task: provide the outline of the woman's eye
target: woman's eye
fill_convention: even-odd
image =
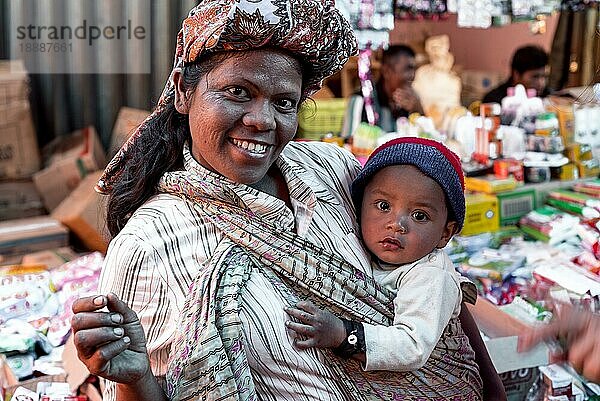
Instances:
[[[386,201],[378,201],[377,203],[376,201],[376,206],[379,210],[384,211],[389,211],[390,209],[390,204]]]
[[[417,221],[427,221],[428,219],[428,218],[427,214],[421,211],[416,211],[414,212],[413,213],[413,218]]]
[[[244,88],[235,86],[227,89],[227,91],[231,94],[236,97],[242,98],[243,97],[248,97],[248,93]]]
[[[280,108],[284,110],[290,110],[295,109],[296,105],[296,103],[290,99],[281,99],[277,101],[277,106]]]

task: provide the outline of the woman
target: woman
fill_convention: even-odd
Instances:
[[[81,299],[74,304],[73,332],[79,356],[93,373],[120,384],[108,384],[105,399],[133,400],[184,399],[291,399],[334,400],[390,398],[401,384],[420,377],[394,374],[367,375],[356,365],[322,351],[298,351],[285,327],[285,307],[306,298],[342,316],[387,324],[392,316],[391,296],[375,285],[367,269],[370,261],[355,234],[356,224],[348,187],[360,167],[350,154],[328,144],[290,142],[296,131],[299,104],[318,88],[322,80],[339,69],[357,48],[350,27],[329,1],[237,0],[204,1],[189,13],[179,37],[174,71],[155,112],[137,131],[110,164],[98,186],[110,194],[108,226],[114,235],[101,277],[100,290],[110,295]],[[483,348],[483,376],[494,385],[487,387],[491,394],[504,394]],[[483,347],[477,331],[473,331],[474,347]],[[467,330],[474,330],[471,318],[466,315]]]

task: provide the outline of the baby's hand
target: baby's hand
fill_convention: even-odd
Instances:
[[[305,349],[313,347],[320,348],[333,348],[337,347],[343,342],[346,337],[344,325],[342,321],[331,313],[318,308],[310,302],[306,301],[297,302],[296,308],[284,308],[285,312],[292,317],[297,319],[300,323],[290,320],[286,321],[286,327],[292,330],[304,339],[297,338],[294,343],[298,349]]]

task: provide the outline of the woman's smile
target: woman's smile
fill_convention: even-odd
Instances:
[[[239,149],[245,153],[247,153],[254,157],[266,155],[271,146],[266,144],[245,140],[241,140],[233,138],[229,141]]]

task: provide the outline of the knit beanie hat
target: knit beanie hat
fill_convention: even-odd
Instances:
[[[453,152],[440,142],[423,138],[409,137],[403,137],[386,142],[375,150],[368,159],[363,169],[353,182],[351,191],[358,218],[360,217],[365,188],[374,174],[388,166],[405,164],[414,166],[424,174],[436,181],[446,194],[447,203],[449,207],[449,219],[457,222],[457,233],[463,228],[465,213],[464,178],[459,157]],[[410,191],[410,188],[400,189]]]

